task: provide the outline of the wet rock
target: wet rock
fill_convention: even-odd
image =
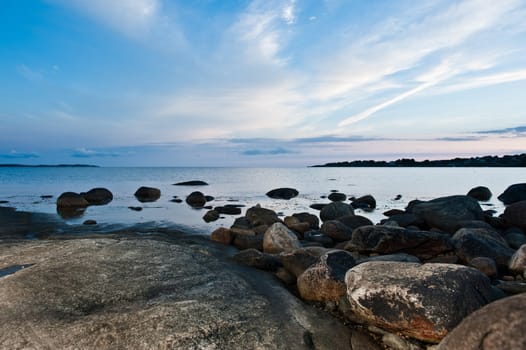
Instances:
[[[522,281],[499,281],[499,282],[496,286],[497,288],[501,290],[507,295],[519,294],[526,293],[526,283]]]
[[[182,199],[178,198],[174,198],[170,200],[170,202],[177,203],[182,203],[183,201]]]
[[[437,343],[465,317],[490,301],[491,293],[491,286],[488,278],[476,269],[450,264],[427,264],[388,262],[368,262],[355,266],[346,273],[347,294],[351,309],[362,323],[375,326],[426,342]]]
[[[248,209],[245,216],[252,226],[267,225],[271,225],[277,222],[281,221],[276,213],[272,210],[260,207],[261,206],[255,206]]]
[[[371,209],[375,209],[376,207],[376,202],[375,198],[371,195],[366,195],[356,199],[351,202],[352,207],[356,209],[366,209],[364,210]]]
[[[82,196],[87,200],[90,205],[104,205],[110,203],[113,199],[113,194],[108,189],[104,188],[94,188],[85,193],[81,193]]]
[[[219,213],[219,214],[232,215],[240,215],[241,213],[241,208],[237,207],[229,206],[218,206],[213,209]]]
[[[205,182],[200,180],[193,180],[189,181],[179,182],[172,185],[179,186],[205,186],[209,184]]]
[[[290,188],[278,188],[270,191],[266,193],[267,196],[274,199],[281,199],[288,200],[297,196],[299,193],[296,189]]]
[[[509,270],[517,274],[521,274],[521,275],[525,272],[526,268],[526,244],[520,247],[512,256],[509,263]]]
[[[88,219],[90,220],[85,220],[83,223],[83,225],[95,225],[98,223],[94,220]]]
[[[306,222],[310,224],[310,228],[313,229],[318,229],[319,227],[319,220],[317,216],[307,212],[303,212],[299,213],[294,213],[292,216],[296,218],[301,222]]]
[[[512,249],[519,249],[522,245],[526,244],[526,236],[525,234],[521,232],[514,231],[505,234],[504,238],[508,244]]]
[[[321,209],[320,213],[320,217],[323,222],[337,219],[341,217],[354,214],[353,208],[349,205],[345,203],[339,202],[333,202],[326,205]]]
[[[248,249],[254,249],[262,251],[263,249],[263,236],[261,235],[253,235],[235,234],[235,236],[234,240],[232,244],[241,250]]]
[[[492,195],[491,191],[487,187],[483,186],[479,186],[471,189],[467,194],[467,196],[469,196],[479,201],[488,201],[491,199]]]
[[[263,270],[272,271],[277,271],[278,268],[282,266],[280,260],[277,256],[270,254],[263,253],[258,250],[254,249],[247,249],[239,252],[234,255],[233,260],[241,264]]]
[[[209,195],[205,195],[206,202],[214,201],[215,199],[214,197]]]
[[[53,198],[53,195],[41,195],[40,198],[43,199],[49,199]]]
[[[330,220],[324,222],[321,227],[320,231],[332,239],[337,242],[347,241],[351,239],[353,230],[349,227],[341,222],[337,220]]]
[[[502,218],[508,226],[514,226],[526,231],[526,200],[522,200],[524,201],[519,201],[507,206],[502,216]]]
[[[311,204],[309,207],[315,210],[321,211],[323,208],[324,207],[330,203],[313,203],[315,204]]]
[[[219,219],[220,215],[220,214],[218,211],[214,210],[208,210],[203,217],[203,220],[207,223],[215,221]]]
[[[319,247],[308,247],[304,248],[300,248],[288,253],[283,253],[280,255],[280,259],[283,266],[286,270],[293,274],[296,278],[304,272],[305,270],[318,261],[320,256],[324,254],[327,250],[323,248]]]
[[[493,259],[486,257],[477,257],[470,260],[469,265],[474,268],[475,268],[483,273],[487,276],[491,278],[496,276],[498,272],[496,263]]]
[[[405,214],[401,214],[393,215],[389,217],[389,221],[395,221],[398,225],[402,227],[415,226],[419,226],[423,225],[424,222],[415,215],[414,214],[404,213]]]
[[[321,244],[324,247],[333,247],[334,243],[333,239],[324,234],[323,232],[315,230],[311,230],[306,232],[305,233],[303,239],[308,242],[313,242]]]
[[[57,203],[56,204],[58,208],[84,208],[90,205],[89,204],[89,203],[84,197],[79,194],[72,192],[65,192],[60,195],[57,199]]]
[[[307,269],[298,277],[297,285],[300,296],[304,300],[322,302],[332,302],[339,303],[340,299],[346,296],[345,273],[355,265],[355,261],[351,254],[342,250],[333,250],[324,254],[319,258],[318,262]]]
[[[452,331],[439,344],[437,350],[478,350],[482,349],[487,350],[496,349],[526,349],[526,322],[524,322],[526,315],[526,294],[519,295],[510,297],[499,300],[489,304],[474,312],[468,316]]]
[[[160,189],[151,187],[147,187],[143,186],[138,189],[134,194],[138,201],[143,202],[153,202],[157,201],[160,197],[161,193]]]
[[[275,273],[275,276],[287,285],[294,285],[296,282],[296,277],[283,267],[279,267]]]
[[[220,227],[212,232],[210,237],[212,241],[218,242],[226,245],[230,245],[234,239],[235,235],[232,231],[226,228]]]
[[[276,253],[289,252],[302,247],[296,235],[289,229],[283,224],[278,222],[269,227],[269,229],[265,232],[263,242],[263,251],[267,253]]]
[[[406,214],[405,210],[397,209],[391,209],[384,212],[383,213],[384,216],[390,217],[394,215],[401,215]]]
[[[409,230],[404,228],[384,226],[363,226],[353,231],[352,238],[345,249],[352,251],[357,251],[363,253],[372,253],[385,254],[401,252],[413,255],[421,259],[425,260],[446,252],[451,251],[453,247],[447,235],[434,232]]]
[[[526,200],[526,183],[521,183],[517,184],[514,184],[508,187],[503,193],[498,196],[498,199],[502,202],[507,205],[510,204],[517,202]]]
[[[142,211],[143,209],[142,207],[132,206],[127,207],[131,210],[136,211]]]
[[[333,202],[342,202],[346,200],[347,198],[347,197],[344,193],[334,192],[335,193],[331,193],[327,198]]]
[[[460,229],[451,239],[454,246],[456,255],[465,263],[468,264],[473,258],[480,257],[487,257],[493,259],[499,268],[507,268],[509,259],[510,259],[514,252],[507,244],[503,238],[497,233],[491,230],[481,229],[472,229],[466,228],[464,229]]]
[[[337,218],[337,220],[344,224],[352,230],[353,230],[359,227],[364,226],[373,225],[373,222],[367,218],[363,216],[357,215],[348,215],[341,217]]]
[[[194,191],[186,197],[186,200],[185,200],[187,204],[194,208],[199,208],[203,207],[206,203],[207,201],[205,196],[202,192],[196,191]]]

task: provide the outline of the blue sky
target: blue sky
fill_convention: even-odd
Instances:
[[[86,163],[102,165],[187,166],[298,166],[357,159],[396,159],[402,157],[430,159],[493,154],[512,154],[526,151],[526,0],[419,1],[301,0],[212,0],[190,1],[162,0],[1,0],[0,15],[0,163],[50,164],[55,163]]]

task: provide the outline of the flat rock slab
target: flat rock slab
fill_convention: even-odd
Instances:
[[[83,349],[87,348],[108,349],[237,349],[241,347],[255,349],[350,349],[350,331],[331,317],[301,303],[268,274],[235,265],[218,253],[217,246],[203,239],[186,238],[172,241],[149,238],[88,238],[65,240],[21,241],[0,244],[0,268],[33,264],[0,278],[0,349]]]

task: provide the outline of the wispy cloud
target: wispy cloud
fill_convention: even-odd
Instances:
[[[279,155],[296,153],[292,151],[281,147],[276,147],[278,148],[268,149],[249,149],[241,152],[242,155],[249,156],[253,156],[272,155]]]
[[[12,151],[8,153],[0,154],[0,158],[11,159],[24,159],[39,158],[40,156],[39,154],[35,153],[22,153],[15,151],[17,150],[12,150]]]
[[[34,82],[39,81],[43,79],[43,77],[41,73],[32,69],[28,66],[24,64],[21,64],[16,67],[18,73],[27,80],[31,82]]]
[[[84,148],[77,148],[71,155],[72,157],[77,158],[87,158],[108,157],[120,157],[122,154],[118,152],[112,151],[105,151],[95,150]]]
[[[479,131],[476,133],[480,134],[509,134],[519,136],[526,136],[526,126],[519,126],[517,127],[508,128],[502,129],[491,130]]]
[[[288,3],[287,3],[283,6],[281,16],[286,23],[288,24],[292,24],[296,22],[296,16],[295,12],[296,10],[295,6],[296,4],[296,0],[289,0]]]

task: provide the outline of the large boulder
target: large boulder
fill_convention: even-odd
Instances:
[[[461,222],[471,220],[484,220],[484,214],[477,200],[468,196],[457,195],[455,196],[441,197],[426,202],[418,201],[410,203],[406,211],[415,215],[426,223],[429,227],[433,227],[453,234],[457,229],[461,227]]]
[[[82,196],[88,201],[90,205],[104,205],[110,203],[113,199],[113,194],[108,189],[104,188],[94,188],[85,193],[81,193]]]
[[[484,186],[479,186],[472,188],[467,194],[467,196],[469,196],[479,201],[488,201],[491,199],[492,195],[490,189]]]
[[[346,291],[345,276],[346,272],[356,264],[354,259],[350,253],[342,250],[334,250],[326,253],[319,258],[318,262],[307,269],[298,277],[297,284],[299,293],[302,299],[310,301],[325,302],[331,301],[339,303],[340,299],[346,296]]]
[[[270,191],[266,193],[267,196],[274,199],[281,199],[288,200],[297,196],[299,193],[296,189],[290,188],[278,188]]]
[[[526,231],[526,200],[516,202],[506,207],[502,216],[502,218],[505,222],[506,225],[510,226],[514,226]]]
[[[261,207],[258,205],[247,209],[245,216],[251,226],[269,225],[269,226],[277,222],[281,221],[278,216],[273,210]]]
[[[421,259],[429,259],[440,254],[450,251],[453,249],[449,236],[447,235],[434,232],[411,230],[398,227],[384,226],[364,226],[356,229],[353,232],[352,238],[345,248],[347,250],[356,251],[369,254],[372,253],[382,254],[399,253],[405,253],[413,255]]]
[[[343,193],[338,192],[334,192],[330,194],[329,193],[328,199],[333,202],[342,202],[346,200],[347,198],[347,196]]]
[[[284,268],[296,277],[300,275],[308,268],[319,260],[319,257],[327,251],[327,249],[320,247],[306,247],[304,248],[297,249],[291,252],[281,254],[280,257],[281,262]]]
[[[347,294],[351,309],[361,322],[394,332],[398,332],[406,336],[427,342],[437,343],[469,314],[491,301],[491,287],[489,279],[476,269],[453,264],[428,264],[389,262],[368,262],[356,266],[348,271],[346,275]]]
[[[362,226],[373,225],[373,222],[367,218],[363,216],[357,215],[348,215],[341,217],[337,218],[337,220],[341,222],[353,230],[357,228]]]
[[[520,183],[518,184],[514,184],[508,187],[503,193],[498,196],[498,199],[507,205],[510,204],[517,202],[526,200],[526,183]]]
[[[509,270],[513,272],[521,275],[525,273],[526,271],[526,244],[522,246],[514,253],[509,262]]]
[[[161,193],[160,189],[151,187],[142,186],[134,194],[138,201],[143,202],[153,202],[157,201],[160,197]]]
[[[298,213],[294,213],[292,216],[297,218],[300,222],[305,222],[309,223],[311,229],[318,229],[319,227],[319,220],[317,216],[313,214],[306,212],[302,212]]]
[[[356,209],[361,209],[368,210],[375,209],[376,207],[376,202],[375,198],[371,195],[367,195],[354,199],[351,203],[352,207]]]
[[[206,203],[207,201],[206,197],[202,192],[198,191],[194,191],[187,196],[185,202],[189,205],[194,208],[199,208],[203,207]]]
[[[526,294],[520,294],[515,296],[505,298],[489,304],[474,312],[468,316],[452,331],[441,341],[436,350],[503,350],[526,349]]]
[[[339,202],[333,202],[324,206],[323,206],[320,212],[320,217],[322,221],[334,220],[344,216],[350,215],[354,214],[353,208],[349,205],[345,203]]]
[[[472,259],[478,257],[485,257],[493,259],[500,268],[507,268],[509,260],[515,251],[509,247],[504,239],[497,233],[491,230],[483,229],[478,229],[464,228],[456,232],[451,239],[455,249],[456,254],[464,263],[469,264]]]
[[[258,250],[254,249],[247,249],[240,251],[233,256],[233,260],[241,264],[252,267],[264,270],[271,271],[275,271],[282,266],[279,258],[275,255],[264,253]]]
[[[89,206],[89,202],[81,195],[73,192],[65,192],[60,195],[57,199],[57,200],[56,204],[58,208],[84,208],[88,206]]]
[[[278,222],[269,227],[267,231],[265,232],[263,240],[263,251],[267,253],[276,253],[289,252],[302,247],[295,233],[290,230],[283,224]]]
[[[268,273],[229,263],[222,249],[202,238],[180,237],[174,240],[134,237],[113,239],[107,238],[17,242],[0,245],[0,267],[31,265],[0,279],[0,348],[5,349],[236,349],[241,347],[249,349],[349,349],[350,338],[348,329],[333,318],[299,301]]]
[[[337,220],[330,220],[324,222],[321,227],[320,231],[337,242],[341,242],[350,240],[352,238],[352,234],[353,230],[349,227],[343,223]]]

